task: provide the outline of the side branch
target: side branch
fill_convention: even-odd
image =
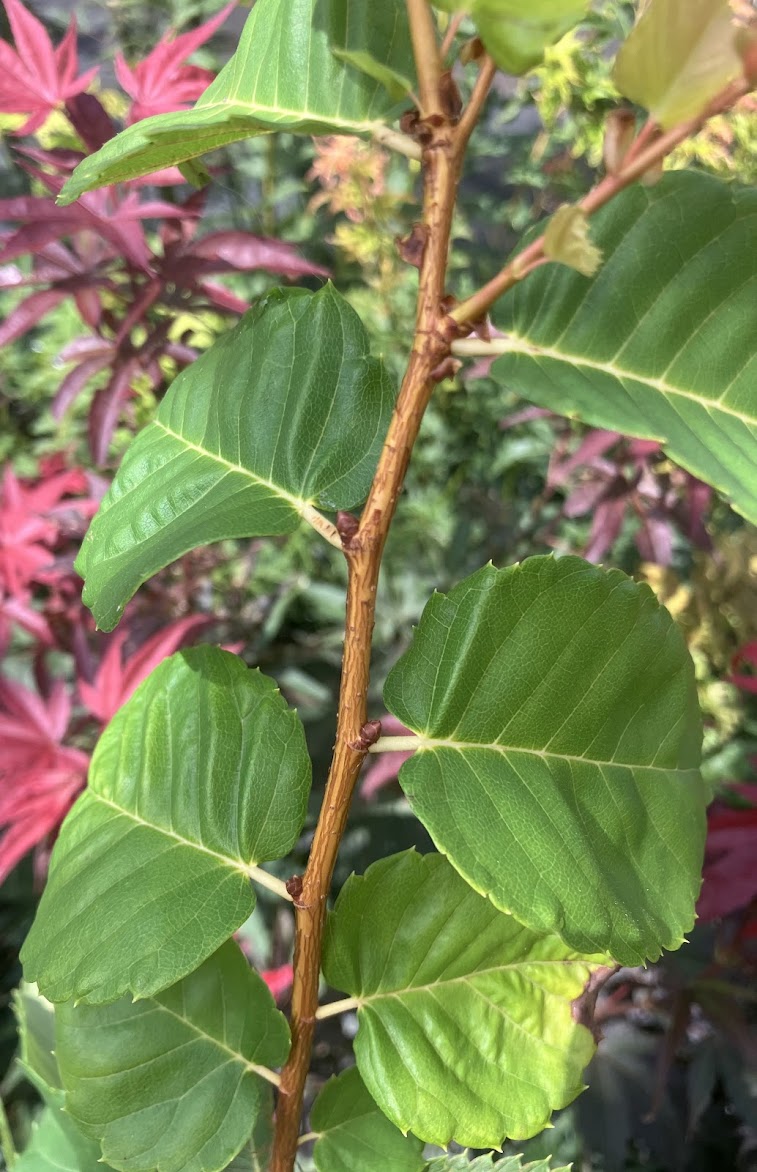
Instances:
[[[577,205],[588,215],[592,214],[666,158],[676,147],[700,130],[711,117],[729,109],[750,90],[751,85],[745,77],[732,83],[713,100],[701,114],[684,122],[664,133],[655,134],[654,124],[647,123],[628,152],[625,165],[617,173],[606,175]],[[470,298],[456,306],[450,313],[451,319],[462,325],[473,325],[484,317],[495,301],[535,268],[548,261],[544,251],[544,235],[534,241]]]

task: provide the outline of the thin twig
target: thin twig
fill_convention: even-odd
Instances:
[[[477,123],[484,103],[489,92],[497,67],[490,55],[486,54],[481,60],[477,79],[469,100],[458,124],[456,146],[459,153],[463,153],[471,134]]]
[[[658,164],[686,139],[697,133],[711,117],[730,108],[751,89],[746,78],[739,78],[724,89],[701,114],[652,139],[644,149],[629,152],[625,164],[618,173],[606,175],[578,204],[587,215],[592,214]],[[495,301],[546,259],[543,249],[544,239],[542,234],[471,297],[451,310],[450,317],[460,324],[479,322]],[[639,134],[646,140],[651,137],[648,122]]]
[[[440,52],[440,56],[443,62],[452,47],[466,14],[463,12],[458,12],[451,16],[441,44]]]

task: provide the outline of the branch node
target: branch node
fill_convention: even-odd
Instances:
[[[336,528],[342,542],[342,546],[345,552],[349,551],[353,548],[354,541],[359,529],[359,519],[353,514],[347,511],[339,511],[336,516]]]
[[[356,751],[363,752],[367,752],[371,746],[377,742],[381,734],[381,721],[377,719],[373,719],[366,722],[361,728],[359,738],[355,740],[348,742],[349,747]]]
[[[300,875],[294,875],[285,882],[286,889],[297,907],[303,890],[303,877]]]
[[[436,382],[440,382],[446,379],[454,377],[462,366],[462,362],[451,355],[447,355],[431,372],[430,378]]]
[[[406,263],[417,269],[421,268],[429,236],[429,229],[427,225],[422,223],[415,223],[409,235],[403,238],[397,238],[396,242],[400,258]]]

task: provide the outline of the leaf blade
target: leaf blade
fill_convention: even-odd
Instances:
[[[234,1160],[249,1136],[252,1122],[270,1101],[270,1068],[284,1063],[289,1049],[289,1029],[261,978],[249,968],[236,943],[229,941],[184,980],[147,1000],[132,1002],[128,999],[105,1006],[61,1004],[56,1011],[56,1045],[66,1097],[66,1109],[84,1131],[101,1141],[104,1159],[121,1172],[221,1172]],[[181,1062],[172,1058],[180,1049]]]
[[[301,290],[273,291],[195,363],[176,378],[152,422],[135,438],[86,536],[75,568],[86,579],[83,596],[101,628],[110,629],[117,623],[130,596],[151,574],[199,545],[228,538],[292,533],[312,506],[335,509],[355,507],[367,492],[395,396],[384,364],[370,356],[368,336],[358,316],[330,284],[314,294]]]
[[[360,54],[363,66],[360,70],[334,55],[334,32],[347,27],[348,0],[260,0],[247,19],[237,51],[192,110],[147,118],[124,131],[80,164],[60,195],[63,204],[96,187],[128,180],[171,165],[181,163],[244,138],[276,130],[313,134],[368,134],[390,116],[396,102],[375,74],[396,80],[406,70],[407,50],[395,27],[399,18],[369,21],[366,27],[350,18],[350,29],[371,32],[372,40],[347,38],[350,52]],[[400,10],[400,0],[381,6],[396,15]],[[357,0],[360,14],[372,7],[370,0]],[[372,64],[373,77],[365,69],[366,60]],[[356,0],[349,0],[351,10],[356,8]]]
[[[452,1140],[475,1147],[499,1147],[504,1137],[525,1138],[545,1126],[553,1109],[569,1103],[581,1089],[580,1075],[594,1048],[590,1033],[572,1020],[570,1000],[579,995],[598,958],[579,957],[555,937],[538,937],[474,892],[441,855],[420,856],[411,851],[373,863],[364,876],[349,878],[327,923],[323,971],[329,984],[357,998],[359,1027],[355,1043],[356,1063],[369,1092],[395,1125],[443,1147]],[[372,931],[363,930],[368,916]]]
[[[352,1067],[327,1082],[313,1105],[311,1123],[313,1131],[318,1133],[313,1155],[317,1172],[347,1172],[368,1166],[390,1168],[395,1172],[422,1172],[426,1165],[421,1142],[412,1136],[404,1136],[383,1114],[363,1083],[357,1068]]]
[[[492,370],[526,399],[588,423],[641,438],[660,440],[670,458],[718,489],[746,519],[757,521],[757,482],[752,471],[757,453],[757,395],[754,390],[755,355],[751,329],[757,270],[751,243],[757,221],[757,194],[693,172],[673,172],[651,189],[638,187],[623,193],[593,219],[593,237],[606,258],[597,276],[590,281],[549,265],[534,272],[502,302],[495,323],[507,334],[510,351],[496,361]],[[617,299],[617,289],[634,290],[632,299]]]
[[[93,758],[89,786],[66,819],[55,848],[47,887],[22,954],[25,971],[53,1001],[108,1002],[129,992],[136,997],[149,997],[192,971],[242,924],[255,906],[249,878],[254,864],[289,853],[303,825],[310,782],[310,765],[301,724],[268,678],[249,670],[231,654],[215,648],[201,647],[169,657],[138,689],[107,727]]]
[[[703,853],[705,793],[697,770],[701,730],[692,666],[682,638],[652,593],[615,570],[607,573],[576,558],[533,558],[504,571],[488,566],[427,605],[410,648],[388,676],[384,694],[388,709],[421,736],[419,751],[401,767],[399,779],[413,809],[440,849],[473,887],[536,931],[555,932],[580,952],[609,952],[622,963],[637,963],[667,947],[677,947],[693,922]]]

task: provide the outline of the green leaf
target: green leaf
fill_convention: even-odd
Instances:
[[[40,996],[35,986],[24,983],[13,995],[13,1005],[19,1029],[20,1061],[25,1073],[37,1088],[46,1105],[33,1126],[29,1142],[16,1165],[16,1172],[101,1172],[106,1166],[101,1162],[100,1145],[82,1134],[68,1115],[63,1110],[64,1096],[58,1066],[54,1052],[54,1032],[55,1026],[53,1006]]]
[[[371,1095],[395,1125],[443,1147],[452,1140],[475,1147],[499,1147],[504,1137],[527,1138],[547,1126],[552,1111],[569,1103],[581,1091],[581,1072],[595,1049],[590,1032],[573,1020],[570,1003],[581,993],[595,962],[572,952],[557,936],[537,936],[475,892],[440,855],[420,856],[411,851],[376,862],[363,877],[352,877],[343,888],[327,924],[323,973],[330,984],[357,999],[359,1027],[354,1045],[358,1069]]]
[[[271,1088],[264,1088],[264,1105],[258,1111],[250,1139],[228,1167],[227,1172],[268,1172],[269,1168],[274,1131],[273,1120],[273,1096]]]
[[[137,587],[158,570],[197,546],[224,539],[292,533],[313,508],[347,509],[360,503],[368,490],[393,405],[394,391],[383,363],[370,357],[368,336],[358,316],[330,284],[314,295],[303,290],[273,291],[173,382],[154,419],[137,437],[128,450],[115,479],[89,529],[75,567],[86,580],[83,596],[101,628],[112,629]]]
[[[714,97],[744,70],[736,45],[736,29],[728,0],[650,0],[619,52],[613,72],[613,79],[619,91],[627,98],[647,109],[654,120],[667,129],[700,114]]]
[[[571,1166],[552,1167],[551,1158],[530,1162],[523,1165],[521,1155],[505,1157],[494,1164],[491,1155],[485,1155],[470,1161],[466,1155],[461,1156],[441,1157],[431,1160],[427,1167],[428,1172],[571,1172]]]
[[[394,100],[403,99],[415,86],[415,68],[405,0],[382,0],[381,5],[372,0],[349,0],[349,20],[345,4],[332,5],[331,47],[336,56],[380,82]]]
[[[233,142],[275,130],[312,134],[366,134],[392,117],[398,91],[412,77],[403,0],[338,0],[258,0],[248,18],[236,53],[192,109],[144,119],[125,130],[80,164],[64,188],[59,201],[66,205],[93,188],[127,180],[200,156]],[[337,58],[333,49],[347,52],[347,60]],[[384,87],[388,80],[392,94]]]
[[[319,1134],[314,1150],[314,1160],[318,1172],[374,1172],[378,1169],[389,1169],[393,1172],[421,1172],[426,1167],[422,1143],[413,1136],[404,1136],[383,1114],[366,1088],[356,1068],[352,1067],[328,1082],[321,1091],[312,1109],[311,1128]]]
[[[757,523],[757,352],[754,339],[754,307],[757,296],[757,254],[753,246],[757,227],[757,193],[695,172],[668,173],[654,188],[636,187],[620,195],[592,220],[592,235],[606,258],[597,276],[591,281],[564,268],[543,265],[510,292],[496,312],[496,325],[507,334],[507,352],[493,365],[493,374],[526,399],[593,425],[644,438],[660,440],[671,458],[722,492],[745,517]]]
[[[390,673],[383,694],[389,710],[421,737],[418,751],[403,766],[398,777],[412,807],[442,851],[472,886],[536,931],[555,932],[580,952],[609,952],[622,964],[637,964],[679,944],[694,921],[694,903],[699,890],[705,826],[705,792],[698,771],[701,730],[693,668],[682,635],[652,592],[616,570],[607,572],[576,558],[532,557],[520,565],[499,571],[489,565],[427,604],[411,646]]]
[[[45,1108],[33,1126],[29,1144],[15,1165],[15,1172],[107,1172],[108,1166],[102,1162],[99,1144],[83,1135],[60,1107],[51,1105]],[[59,1099],[62,1105],[63,1096],[60,1092]]]
[[[435,6],[446,11],[465,10],[474,20],[483,43],[497,64],[508,73],[519,75],[527,72],[542,61],[545,49],[561,37],[583,18],[588,6],[588,0],[531,0],[525,5],[522,0],[434,0]]]
[[[35,986],[24,982],[13,994],[13,1007],[19,1031],[19,1058],[25,1072],[43,1097],[60,1089],[62,1085],[54,1052],[54,1013],[52,1004],[41,996]]]
[[[236,943],[229,941],[184,980],[152,998],[134,1003],[129,997],[108,1006],[62,1004],[57,1007],[56,1049],[66,1095],[66,1110],[85,1132],[101,1141],[104,1159],[122,1172],[222,1172],[242,1149],[258,1113],[269,1105],[271,1069],[284,1063],[289,1049],[289,1028],[262,979],[251,970]]]
[[[310,784],[310,764],[300,721],[283,700],[272,681],[227,652],[207,646],[181,652],[161,663],[108,725],[93,756],[88,787],[66,818],[53,853],[50,875],[34,925],[21,953],[26,973],[52,1001],[110,1002],[128,991],[137,998],[150,996],[192,971],[241,925],[255,907],[250,881],[256,863],[281,857],[291,850],[303,825]]]

